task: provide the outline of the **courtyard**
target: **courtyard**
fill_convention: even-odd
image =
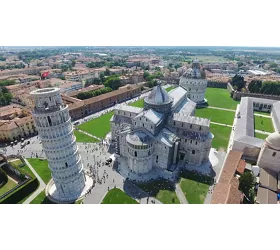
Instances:
[[[272,133],[274,132],[273,124],[272,123],[272,119],[267,117],[257,116],[255,114],[254,118],[254,122],[255,130],[259,130]]]

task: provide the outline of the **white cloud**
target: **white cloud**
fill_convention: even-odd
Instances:
[[[253,0],[171,0],[167,1],[153,0],[112,0],[90,1],[86,0],[72,1],[50,0],[46,1],[26,0],[22,1],[2,0],[0,20],[1,24],[0,33],[0,46],[23,45],[59,45],[63,46],[78,45],[149,45],[158,46],[162,45],[201,46],[280,46],[278,11],[280,3],[276,0],[257,1]]]

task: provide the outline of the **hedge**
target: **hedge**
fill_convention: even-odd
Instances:
[[[8,179],[8,177],[5,171],[3,171],[0,167],[0,188],[1,188],[7,183]]]
[[[4,198],[0,201],[0,204],[16,204],[20,201],[22,200],[33,192],[38,188],[39,184],[39,183],[36,177],[35,179],[32,179],[22,186],[17,189],[13,192]]]

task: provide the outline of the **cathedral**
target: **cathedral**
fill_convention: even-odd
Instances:
[[[112,140],[116,146],[116,155],[118,159],[119,169],[122,175],[131,180],[146,181],[159,178],[174,178],[180,169],[189,164],[195,165],[198,169],[201,164],[209,161],[209,157],[213,136],[210,131],[210,120],[197,117],[195,115],[196,102],[189,98],[189,91],[182,86],[176,88],[167,93],[165,89],[159,83],[144,99],[144,108],[140,108],[124,105],[120,105],[115,111],[111,121],[111,128]],[[204,92],[202,97],[201,92],[203,88],[198,88],[200,89],[198,101],[204,100]]]

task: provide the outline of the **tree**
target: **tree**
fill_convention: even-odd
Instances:
[[[106,80],[104,85],[107,87],[112,88],[110,89],[116,90],[121,86],[121,82],[119,77],[111,76],[113,77],[111,77]]]
[[[76,60],[72,60],[71,62],[71,66],[74,67],[75,67],[76,62],[74,61]]]
[[[235,75],[232,79],[232,86],[237,86],[237,90],[239,91],[243,88],[245,87],[246,82],[244,81],[244,77],[239,75]]]
[[[262,81],[260,80],[253,80],[249,83],[248,88],[248,90],[252,93],[260,93],[260,92],[262,85]]]
[[[149,75],[150,75],[148,71],[144,71],[143,78],[146,80]]]
[[[237,64],[239,68],[243,66],[243,62],[238,62]]]
[[[105,76],[109,76],[110,75],[110,71],[107,67],[104,73]]]
[[[254,200],[255,196],[254,187],[255,189],[256,179],[252,172],[245,172],[240,176],[239,181],[239,189],[252,203]]]

